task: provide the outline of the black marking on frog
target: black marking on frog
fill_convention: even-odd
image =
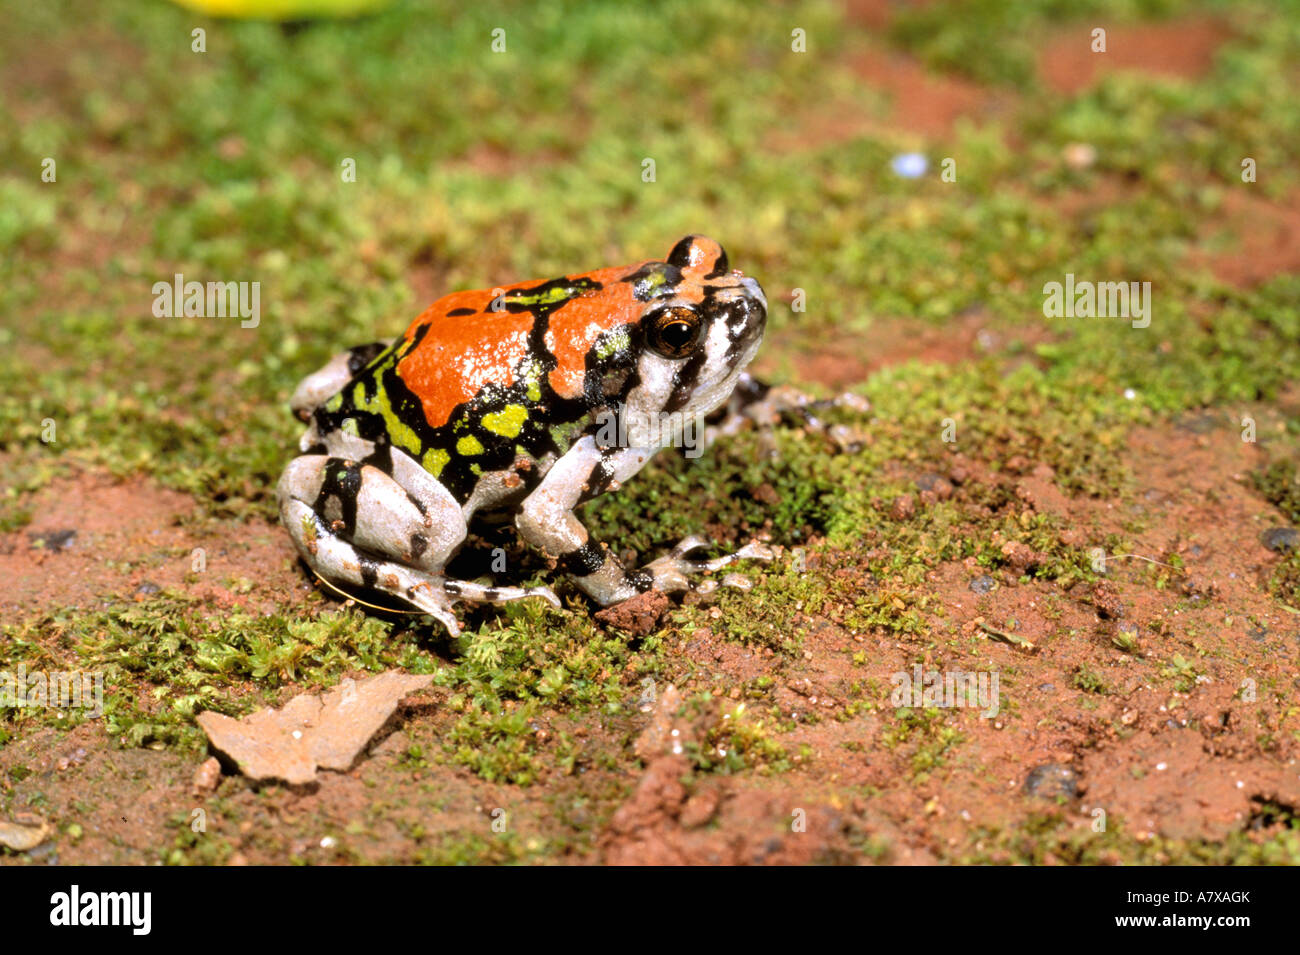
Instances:
[[[319,515],[324,516],[332,503],[338,507],[344,533],[349,538],[355,531],[357,511],[357,497],[362,483],[361,466],[356,462],[340,458],[328,458],[325,464],[321,488],[312,508]]]
[[[359,551],[357,553],[360,572],[364,586],[373,589],[378,579],[378,562],[372,557]]]
[[[605,564],[606,554],[603,548],[593,541],[589,541],[559,558],[559,564],[562,570],[574,576],[584,577],[596,572]]]
[[[347,367],[350,376],[354,377],[375,359],[379,355],[386,351],[388,346],[382,342],[372,342],[366,344],[353,347],[348,350]]]
[[[410,559],[418,561],[427,549],[429,542],[427,536],[419,533],[411,534],[409,545]]]
[[[672,294],[684,278],[680,267],[666,262],[648,262],[620,280],[634,285],[633,294],[636,300],[646,302]]]
[[[625,575],[627,580],[638,592],[643,593],[650,590],[654,582],[653,577],[648,571],[638,568],[626,571]]]

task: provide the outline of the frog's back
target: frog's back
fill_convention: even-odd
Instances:
[[[506,469],[522,454],[535,458],[558,451],[556,428],[579,421],[610,398],[610,380],[634,365],[631,330],[645,308],[634,279],[642,267],[626,265],[547,281],[524,282],[495,289],[457,292],[439,299],[414,320],[403,337],[377,356],[316,413],[321,434],[337,428],[382,445],[389,444],[410,454],[464,502],[481,474]]]

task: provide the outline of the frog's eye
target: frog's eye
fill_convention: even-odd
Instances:
[[[675,359],[685,357],[694,351],[698,343],[699,333],[702,326],[700,316],[690,308],[682,307],[671,307],[662,310],[651,316],[649,330],[649,344],[657,352],[665,357]]]

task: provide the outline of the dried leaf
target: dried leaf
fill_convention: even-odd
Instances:
[[[43,821],[39,826],[28,826],[0,821],[0,844],[16,852],[24,852],[35,848],[45,841],[51,833],[51,827]]]
[[[305,694],[295,697],[279,711],[266,709],[239,720],[208,711],[196,718],[214,748],[234,761],[244,775],[254,779],[279,779],[294,785],[315,781],[317,768],[345,771],[351,768],[359,755],[407,694],[428,686],[433,677],[390,671],[361,681],[345,680],[321,697]]]

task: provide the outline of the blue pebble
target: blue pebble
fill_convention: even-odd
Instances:
[[[895,156],[891,161],[891,167],[894,172],[901,177],[911,179],[919,178],[925,174],[928,168],[928,159],[920,153],[905,153]]]

